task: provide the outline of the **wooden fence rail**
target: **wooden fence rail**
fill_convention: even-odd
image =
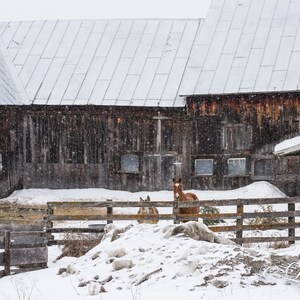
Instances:
[[[232,240],[240,244],[246,243],[287,241],[291,244],[300,239],[296,234],[295,229],[300,227],[300,222],[296,222],[296,217],[300,217],[300,211],[295,209],[295,204],[300,204],[300,197],[295,197],[291,198],[270,198],[248,199],[202,200],[198,202],[192,201],[180,202],[182,201],[152,201],[148,203],[137,201],[113,201],[109,199],[108,201],[66,202],[48,202],[47,229],[48,233],[61,232],[67,232],[67,229],[57,229],[53,228],[53,221],[105,221],[108,223],[115,221],[126,220],[171,220],[176,224],[183,220],[196,220],[200,218],[205,220],[231,219],[235,220],[235,225],[225,226],[220,225],[216,226],[208,226],[213,232],[235,232],[235,236]],[[173,208],[172,214],[147,215],[129,214],[116,214],[113,209],[117,207],[122,208],[131,208],[148,207],[150,206],[160,208]],[[218,207],[227,206],[235,206],[235,212],[231,213],[209,214],[179,214],[179,208],[195,207],[196,206],[203,207],[214,206]],[[279,230],[288,229],[288,235],[280,237],[243,237],[244,231],[265,230],[271,229]],[[249,205],[262,205],[264,204],[286,204],[286,209],[279,211],[245,212],[245,208]],[[261,224],[249,221],[257,218],[272,218],[280,221],[267,224]],[[85,210],[85,213],[72,213],[56,214],[56,209],[64,209],[66,212],[74,210],[79,211]],[[102,213],[96,214],[97,209],[102,209]],[[80,228],[76,228],[80,232]]]

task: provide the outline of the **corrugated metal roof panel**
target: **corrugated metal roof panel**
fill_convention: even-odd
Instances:
[[[5,46],[19,75],[21,81],[26,88],[29,98],[33,104],[59,104],[66,103],[70,104],[121,105],[125,103],[135,106],[148,105],[160,104],[161,99],[170,100],[175,106],[175,101],[178,97],[179,89],[186,66],[187,60],[195,42],[195,38],[200,27],[201,20],[149,19],[151,20],[76,20],[3,23],[1,35],[5,40]],[[199,55],[194,53],[195,58]]]
[[[0,37],[0,105],[14,105],[23,104],[27,104],[26,100],[26,95],[20,84],[18,80],[16,71],[12,68],[14,68],[10,62],[7,52]]]
[[[202,27],[197,34],[179,90],[183,90],[185,95],[200,94],[207,94],[257,92],[298,90],[300,75],[299,71],[300,65],[299,59],[300,43],[300,1],[286,0],[240,0],[236,1],[228,0],[214,0]],[[234,55],[231,67],[225,64],[224,58],[226,54]],[[200,78],[196,81],[191,75],[192,68],[198,71],[194,75]],[[207,45],[207,54],[202,45]],[[192,79],[188,85],[186,77]]]

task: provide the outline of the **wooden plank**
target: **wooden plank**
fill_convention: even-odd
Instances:
[[[4,252],[0,252],[0,266],[4,266]]]
[[[69,227],[63,228],[48,228],[47,227],[46,232],[55,233],[91,233],[100,233],[104,232],[104,226],[106,226],[106,224],[102,224],[104,225],[103,228],[67,228]]]
[[[11,265],[17,266],[29,264],[46,263],[47,263],[48,259],[48,251],[47,247],[39,247],[37,248],[29,248],[11,249]]]
[[[243,237],[245,238],[237,239],[235,238],[230,240],[240,244],[249,243],[255,243],[270,242],[287,241],[293,241],[300,240],[300,237],[262,237]]]
[[[39,208],[27,207],[9,206],[0,206],[0,212],[3,213],[11,212],[26,213],[47,214],[47,209],[45,208]]]
[[[20,245],[27,245],[33,247],[36,245],[45,244],[47,240],[46,236],[32,236],[24,235],[16,238],[15,239],[11,238],[12,242],[11,245],[12,247],[16,247]]]
[[[5,232],[5,236],[4,241],[5,239],[4,252],[4,259],[5,265],[4,267],[5,275],[10,275],[11,262],[11,258],[10,241],[10,231],[6,230]]]
[[[215,200],[202,200],[198,202],[196,201],[179,201],[179,208],[201,206],[199,207],[208,206],[232,206],[237,205],[240,203],[244,205],[250,205],[273,204],[281,204],[296,203],[300,203],[300,197],[293,197],[289,198],[268,198],[246,199],[237,199]],[[174,203],[173,201],[152,201],[149,203],[142,203],[139,201],[113,201],[109,202],[103,201],[90,201],[93,199],[82,199],[82,201],[66,202],[47,202],[48,207],[52,208],[63,207],[101,207],[106,207],[110,206],[115,207],[147,207],[151,206],[160,207],[173,207]]]
[[[47,204],[49,208],[65,208],[78,207],[82,208],[89,207],[87,208],[99,207],[97,208],[113,206],[114,207],[151,207],[155,206],[160,207],[173,207],[173,201],[152,201],[148,203],[144,203],[140,201],[113,201],[109,202],[105,201],[101,201],[97,202],[93,201],[86,202],[78,201],[76,202],[48,202]]]
[[[289,217],[293,217],[300,216],[300,211],[293,211],[295,212],[289,211],[284,211],[278,212],[280,211],[276,211],[272,212],[258,212],[248,213],[244,213],[243,216],[246,219],[255,218],[259,217],[260,218],[274,218]]]
[[[255,224],[251,225],[235,226],[211,226],[208,228],[215,232],[221,232],[234,231],[242,229],[243,231],[260,230],[268,230],[272,229],[279,230],[291,228],[299,228],[300,226],[300,222],[295,222],[297,223],[287,223],[267,224]]]
[[[289,228],[288,232],[288,236],[293,238],[295,237],[295,228]],[[290,203],[289,202],[288,207],[289,212],[290,212],[294,213],[295,211],[295,203]],[[295,216],[289,216],[288,218],[288,222],[290,223],[294,223],[295,221]],[[289,242],[290,245],[295,243],[295,240],[294,239],[290,241]]]
[[[76,240],[63,239],[61,240],[52,240],[48,241],[48,246],[57,245],[63,245],[67,244],[71,242],[73,242]],[[95,238],[95,240],[100,240],[102,238],[103,234],[98,235],[98,238]]]
[[[155,219],[162,220],[172,220],[176,216],[171,214],[149,215],[140,215],[134,214],[130,215],[116,214],[111,216],[103,215],[99,216],[95,215],[57,215],[49,216],[50,221],[78,221],[82,220],[91,221],[98,221],[117,220],[151,220]]]
[[[0,231],[7,230],[9,230],[14,232],[23,231],[42,231],[43,229],[43,225],[42,223],[28,224],[6,223],[8,224],[0,224]]]
[[[237,213],[242,215],[243,216],[244,209],[244,208],[243,204],[238,204],[237,207]],[[241,239],[243,236],[243,231],[244,230],[240,229],[236,231],[236,236],[237,240]],[[236,225],[241,228],[243,225],[243,218],[244,217],[241,218],[236,220]]]

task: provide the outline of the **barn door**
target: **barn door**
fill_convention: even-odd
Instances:
[[[179,166],[175,164],[177,160],[177,153],[150,153],[144,157],[144,163],[145,168],[144,179],[144,185],[146,189],[151,190],[170,190],[171,188],[172,179],[175,175],[176,169]]]

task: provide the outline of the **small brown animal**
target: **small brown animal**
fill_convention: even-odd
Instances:
[[[137,214],[140,215],[159,215],[159,213],[156,207],[140,207]],[[150,220],[137,220],[137,222],[141,224],[141,223],[152,224],[157,224],[159,220],[157,219],[152,219]],[[150,202],[150,198],[148,195],[147,198],[145,200],[140,197],[140,201],[143,202]]]
[[[183,191],[183,187],[181,178],[180,177],[177,181],[174,177],[173,179],[173,186],[174,200],[185,201],[199,201],[198,196],[193,193],[184,193]],[[199,207],[192,207],[188,208],[180,208],[179,210],[179,214],[199,214]],[[186,220],[183,220],[183,222],[186,222]]]

